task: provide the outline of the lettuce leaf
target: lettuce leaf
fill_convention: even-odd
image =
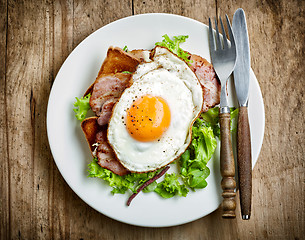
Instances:
[[[174,53],[179,57],[187,62],[191,61],[187,58],[191,55],[189,53],[180,48],[180,43],[183,43],[188,37],[188,35],[174,36],[173,39],[170,39],[168,35],[166,34],[161,37],[165,38],[160,42],[155,43],[156,46],[160,46],[168,48],[170,51]]]
[[[114,194],[118,193],[123,194],[128,190],[129,190],[134,193],[137,189],[139,187],[148,180],[152,178],[159,173],[162,169],[153,172],[143,173],[132,173],[122,176],[115,174],[109,170],[102,167],[98,165],[97,160],[97,158],[94,158],[90,164],[88,165],[89,169],[88,170],[89,174],[88,177],[96,177],[102,179],[107,182],[109,186],[113,188],[111,192],[113,194]],[[156,186],[156,183],[152,183],[152,184],[143,189],[144,192],[149,192],[153,191]]]
[[[231,108],[230,111],[231,123],[230,127],[231,133],[234,132],[232,133],[236,133],[237,129],[237,125],[238,119],[239,108]]]
[[[183,196],[185,197],[188,193],[189,191],[184,184],[180,184],[180,183],[178,180],[178,176],[174,173],[170,174],[166,173],[163,181],[157,184],[157,186],[154,191],[164,198],[170,198],[176,195]]]
[[[74,104],[75,109],[73,109],[76,114],[75,113],[75,117],[80,121],[83,121],[86,117],[87,113],[90,108],[89,102],[91,95],[90,93],[84,97],[80,98],[80,99],[76,97],[76,102]]]
[[[197,188],[205,188],[207,185],[206,178],[210,175],[210,171],[207,164],[213,155],[217,145],[217,141],[211,126],[211,122],[208,122],[203,119],[198,118],[195,122],[192,128],[192,141],[190,145],[186,151],[181,155],[180,162],[180,173],[183,180],[185,184],[194,190]]]
[[[128,52],[129,51],[127,46],[125,45],[123,49],[123,51]]]
[[[211,126],[213,130],[215,136],[220,137],[219,117],[219,107],[215,107],[210,109],[206,112],[201,114],[200,117],[201,119],[205,121],[205,124]],[[231,133],[235,133],[237,130],[237,124],[239,108],[232,107],[230,108],[230,112],[231,124],[230,122],[231,129]]]
[[[219,107],[215,107],[208,110],[208,111],[201,114],[200,117],[204,122],[206,126],[211,126],[211,127],[213,130],[214,135],[219,138],[220,136],[219,118]]]
[[[217,146],[217,142],[216,137],[219,138],[220,137],[219,116],[219,107],[214,107],[206,112],[201,114],[199,118],[194,122],[192,129],[192,141],[190,145],[186,151],[181,155],[180,161],[180,173],[183,180],[187,186],[194,190],[197,188],[203,188],[207,186],[207,183],[205,179],[209,176],[210,172],[209,168],[207,166],[208,161],[209,161],[214,153]],[[236,131],[236,121],[238,114],[238,109],[231,108],[231,132]]]

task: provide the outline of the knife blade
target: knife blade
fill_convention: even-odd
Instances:
[[[237,155],[238,177],[240,196],[240,202],[242,219],[246,220],[250,219],[251,213],[252,185],[252,171],[251,148],[251,143],[250,128],[248,118],[248,100],[250,76],[250,54],[248,34],[246,19],[244,11],[240,8],[234,13],[232,27],[235,38],[237,57],[236,65],[233,74],[236,93],[239,104],[239,112],[237,130]]]
[[[234,13],[232,27],[235,38],[236,47],[237,55],[236,65],[233,73],[234,75],[234,79],[236,92],[240,107],[241,106],[247,106],[249,89],[250,71],[250,54],[248,34],[244,10],[240,8]]]

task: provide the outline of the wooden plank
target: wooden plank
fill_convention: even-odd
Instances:
[[[6,47],[7,25],[7,1],[1,1],[0,2],[0,114],[0,154],[1,158],[0,171],[0,239],[10,239],[9,231],[10,227],[9,222],[10,214],[9,210],[10,206],[10,192],[9,159],[7,145],[7,118],[6,109],[7,105],[5,96],[7,79],[6,78]]]
[[[34,8],[39,10],[39,6],[34,3],[27,2],[11,3],[8,6],[7,64],[7,73],[6,96],[8,120],[7,125],[10,180],[10,234],[12,239],[22,238],[29,239],[34,236],[38,216],[36,216],[37,206],[37,198],[44,196],[35,195],[36,181],[35,176],[39,159],[35,158],[40,144],[47,146],[46,140],[39,142],[34,140],[38,136],[44,136],[39,132],[43,125],[44,112],[40,111],[42,107],[42,102],[39,95],[41,93],[39,88],[42,75],[44,72],[40,71],[43,64],[44,46],[39,43],[41,39],[38,33],[44,33],[41,22],[36,20],[41,20],[40,11],[30,11]],[[42,152],[42,157],[47,156]],[[37,115],[41,119],[35,119]]]
[[[53,4],[48,2],[26,1],[16,3],[10,3],[8,9],[9,20],[8,24],[7,55],[7,87],[6,91],[7,111],[10,115],[8,125],[8,148],[10,159],[10,185],[11,189],[10,224],[10,234],[13,239],[20,238],[28,239],[37,238],[46,239],[50,238],[61,239],[66,236],[66,225],[64,221],[65,207],[66,202],[64,200],[66,186],[57,170],[50,153],[46,132],[46,113],[48,97],[55,73],[59,67],[59,61],[63,62],[65,58],[72,48],[72,41],[66,41],[72,38],[72,34],[66,28],[70,23],[68,17],[72,12],[69,7],[69,2],[60,2]],[[50,231],[50,226],[58,231]],[[55,18],[60,20],[54,25]],[[57,57],[57,66],[53,61]],[[58,232],[62,235],[57,236]]]
[[[230,1],[218,0],[218,12],[222,14],[226,13],[231,17],[237,8],[242,7],[246,13],[248,24],[252,67],[258,79],[264,99],[266,116],[266,125],[264,143],[258,162],[253,173],[253,215],[251,220],[247,222],[238,219],[237,226],[238,236],[242,239],[246,238],[255,239],[269,238],[292,239],[301,239],[304,234],[304,154],[304,120],[303,115],[305,111],[304,103],[304,82],[302,81],[305,68],[302,60],[304,55],[305,1]]]
[[[25,33],[25,27],[30,27],[21,24],[27,21],[21,21],[20,33],[15,26],[20,24],[19,20],[25,20],[25,14],[18,10],[24,7],[22,4],[19,9],[13,4],[8,4],[8,18],[7,51],[6,87],[5,91],[7,107],[6,110],[9,117],[7,124],[9,164],[10,180],[10,222],[8,223],[10,227],[10,236],[15,239],[23,237],[28,238],[32,237],[29,231],[33,226],[32,223],[33,192],[32,188],[33,184],[32,139],[32,126],[29,120],[31,115],[30,104],[30,98],[29,79],[26,79],[33,76],[27,72],[30,68],[25,55],[30,56],[29,47],[31,41],[30,37],[30,33]]]
[[[134,0],[134,14],[153,13],[151,12],[161,13],[165,13],[176,14],[192,18],[208,25],[208,16],[215,16],[216,12],[216,1],[205,0],[201,1],[197,0],[176,0],[174,1],[170,0],[160,1],[156,1]]]
[[[50,18],[48,26],[50,35],[45,35],[45,41],[49,36],[51,40],[49,48],[49,62],[48,71],[50,71],[49,78],[44,80],[49,82],[48,83],[49,88],[47,92],[47,97],[52,84],[61,66],[73,49],[73,27],[74,7],[73,9],[74,1],[72,0],[64,1],[54,0],[49,6],[49,16]],[[48,152],[50,159],[49,168],[50,166],[49,178],[48,185],[44,187],[48,192],[48,202],[44,202],[48,207],[47,214],[48,212],[49,217],[45,231],[48,231],[51,239],[69,239],[70,233],[69,197],[72,193],[72,191],[65,182],[58,170],[50,152]]]
[[[105,25],[121,18],[126,17],[132,15],[132,1],[126,0],[121,1],[102,1],[98,2],[86,1],[74,1],[74,12],[73,41],[73,46],[75,47],[86,37],[101,27],[105,26]]]

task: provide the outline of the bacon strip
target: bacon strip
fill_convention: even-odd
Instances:
[[[96,141],[98,144],[97,150],[96,151],[96,155],[98,159],[98,164],[102,167],[106,168],[116,174],[120,175],[120,176],[128,174],[129,172],[116,158],[114,154],[113,150],[110,146],[107,141],[107,130],[106,129],[99,131],[96,135]]]
[[[129,198],[127,202],[127,206],[129,206],[132,200],[136,197],[138,193],[144,189],[146,187],[152,183],[156,180],[163,176],[168,170],[171,167],[167,166],[160,172],[160,173],[156,175],[152,178],[147,181],[141,186],[137,189],[136,193],[133,193]]]
[[[97,121],[97,117],[90,117],[82,121],[81,126],[86,138],[93,156],[98,158],[98,164],[102,167],[106,168],[114,173],[122,176],[129,173],[129,172],[116,158],[114,154],[113,150],[110,146],[107,141],[107,128],[104,126],[100,126]],[[98,147],[95,146],[96,143],[98,143]]]
[[[91,108],[98,118],[98,122],[101,126],[106,124],[109,122],[112,112],[113,107],[120,97],[122,93],[130,84],[132,74],[119,73],[115,73],[117,74],[112,74],[102,75],[98,77],[93,87],[92,95],[89,102]]]
[[[203,93],[204,101],[202,111],[205,112],[209,110],[211,108],[220,103],[220,93],[221,87],[213,67],[207,60],[197,55],[193,54],[190,56],[191,64],[191,68],[195,73],[199,80],[201,84],[203,89]]]
[[[151,62],[152,60],[150,59],[150,55],[151,51],[149,50],[135,49],[137,50],[133,50],[129,52],[132,55],[136,58],[140,60],[141,63],[146,62]]]

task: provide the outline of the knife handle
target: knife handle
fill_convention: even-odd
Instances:
[[[231,137],[230,130],[230,113],[221,113],[221,111],[219,115],[220,127],[221,146],[220,149],[220,167],[222,178],[221,184],[223,191],[222,195],[223,199],[222,206],[223,211],[222,216],[224,218],[235,218],[236,201],[235,200],[236,192],[235,194],[236,183],[234,178],[235,176],[235,167],[233,154],[232,149]]]
[[[251,144],[250,129],[248,119],[248,114],[247,107],[243,106],[239,108],[238,124],[237,139],[237,157],[239,182],[240,198],[240,203],[241,209],[242,219],[246,220],[250,219],[251,211],[252,184],[252,172],[251,149]]]

